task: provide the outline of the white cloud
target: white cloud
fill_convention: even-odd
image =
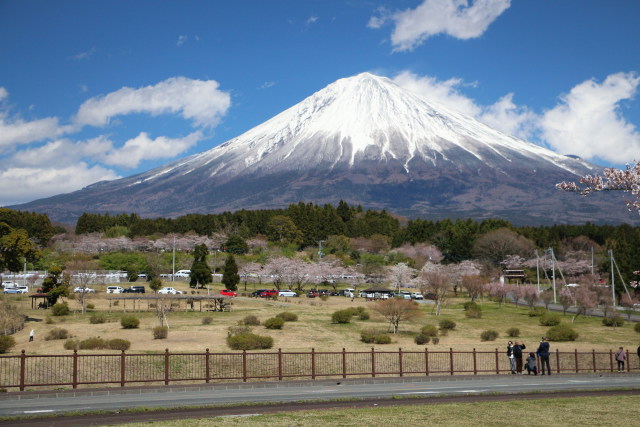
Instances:
[[[73,165],[62,167],[53,166],[33,167],[11,167],[5,170],[0,170],[0,187],[2,191],[0,205],[4,206],[22,203],[49,196],[74,191],[96,182],[104,180],[112,180],[120,177],[114,171],[98,166],[89,167],[86,163],[77,163]]]
[[[588,159],[598,158],[619,164],[638,160],[640,151],[640,134],[635,126],[625,120],[620,111],[620,102],[632,98],[637,94],[640,81],[640,76],[635,73],[617,73],[609,75],[601,84],[592,79],[577,85],[567,94],[562,97],[559,105],[543,114],[540,124],[544,138],[550,146],[559,152],[567,154],[576,154]]]
[[[14,118],[7,118],[6,114],[0,113],[0,153],[5,148],[20,144],[24,144],[58,136],[70,129],[59,126],[58,118],[48,118],[31,121],[25,121]]]
[[[140,133],[137,137],[129,140],[120,148],[112,150],[104,156],[104,162],[109,165],[131,168],[137,167],[143,160],[152,159],[172,158],[184,152],[201,140],[203,136],[201,132],[197,131],[183,138],[168,138],[163,136],[153,139],[149,138],[148,134],[144,132]]]
[[[96,47],[92,47],[90,50],[82,52],[77,53],[76,55],[72,56],[72,59],[79,60],[86,60],[90,58],[94,55],[96,51]]]
[[[414,9],[409,9],[391,14],[385,9],[378,9],[379,17],[373,17],[369,20],[368,27],[373,28],[379,28],[389,21],[393,21],[395,25],[391,37],[391,41],[395,51],[411,50],[423,43],[429,37],[439,34],[446,34],[459,39],[477,38],[483,34],[494,20],[510,7],[511,0],[426,0]]]
[[[8,98],[9,94],[9,93],[6,88],[2,87],[0,87],[0,102]]]
[[[271,81],[265,81],[260,87],[260,89],[267,89],[273,87],[276,83],[277,82]]]
[[[211,80],[206,81],[194,80],[183,77],[173,77],[154,85],[136,89],[125,87],[104,96],[95,97],[88,100],[81,105],[76,116],[76,122],[81,125],[104,126],[114,117],[134,113],[145,113],[155,115],[170,113],[174,114],[179,113],[183,118],[194,121],[195,125],[212,127],[217,125],[230,106],[231,102],[229,93],[219,90],[218,82]]]
[[[313,24],[318,21],[319,17],[315,16],[311,16],[307,19],[306,24],[306,25],[310,25]]]
[[[85,141],[75,142],[68,139],[62,139],[51,141],[41,146],[22,150],[16,153],[11,159],[10,163],[14,165],[28,167],[43,167],[53,165],[61,167],[68,167],[84,160],[96,161],[103,157],[107,153],[113,150],[113,144],[109,139],[104,136],[100,136]]]
[[[187,35],[180,35],[178,38],[177,43],[176,41],[176,46],[180,47],[181,46],[187,41],[188,37]]]

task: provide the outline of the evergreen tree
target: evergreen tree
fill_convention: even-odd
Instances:
[[[190,287],[195,287],[199,285],[203,287],[207,284],[212,282],[212,272],[206,260],[208,254],[208,250],[205,244],[200,244],[195,246],[193,253],[194,257],[194,261],[191,268],[190,281]]]
[[[229,253],[238,254],[246,254],[249,250],[248,246],[245,240],[241,236],[237,235],[231,235],[228,239],[224,244],[225,251]]]
[[[238,273],[238,267],[236,263],[235,258],[232,254],[228,254],[225,263],[223,270],[222,284],[224,285],[226,289],[235,291],[237,290],[237,286],[240,281],[240,277]]]

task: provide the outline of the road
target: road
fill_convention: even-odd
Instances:
[[[640,374],[622,373],[607,374],[569,374],[545,376],[511,375],[435,377],[378,378],[360,379],[255,383],[214,385],[208,384],[181,386],[71,390],[67,391],[9,393],[0,395],[0,416],[45,415],[63,414],[72,411],[114,411],[139,407],[168,409],[189,406],[222,405],[237,405],[249,402],[256,403],[332,400],[349,398],[358,399],[380,399],[407,396],[449,396],[474,394],[544,392],[608,389],[640,389]]]

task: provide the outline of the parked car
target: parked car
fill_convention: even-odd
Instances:
[[[409,300],[412,299],[412,295],[411,292],[403,291],[400,292],[396,294],[398,298],[405,299]]]
[[[191,273],[191,271],[189,270],[178,270],[174,275],[174,277],[185,278],[189,278]]]
[[[14,288],[18,286],[18,284],[14,282],[10,281],[3,281],[1,286],[6,289],[9,288]]]
[[[320,296],[328,296],[332,293],[328,290],[324,289],[320,290],[318,290],[319,297]]]
[[[95,290],[91,288],[85,287],[75,287],[73,291],[75,293],[95,293]]]
[[[170,287],[164,287],[158,291],[158,294],[162,294],[164,295],[169,294],[178,295],[183,294],[183,292],[175,289],[176,288]]]
[[[411,298],[414,300],[424,300],[424,299],[423,295],[419,292],[415,292],[411,293]]]
[[[28,293],[28,287],[26,286],[17,286],[13,287],[6,287],[3,292],[6,294],[24,294]]]
[[[259,289],[254,291],[249,295],[252,297],[261,297],[261,294],[267,290],[265,289]]]
[[[122,287],[118,286],[108,286],[106,292],[109,293],[121,293],[125,290]]]
[[[354,298],[355,294],[355,289],[351,288],[346,288],[345,290],[344,288],[343,294],[345,297]]]
[[[297,297],[298,295],[295,291],[289,290],[281,290],[278,292],[278,296],[287,297]]]
[[[307,292],[307,297],[310,298],[314,298],[319,296],[319,295],[318,291],[314,290],[311,290]]]
[[[145,287],[143,286],[131,286],[128,288],[124,289],[123,293],[145,293]]]
[[[237,292],[230,290],[224,289],[220,291],[220,293],[221,295],[226,296],[237,297]]]
[[[278,290],[274,289],[270,289],[272,290],[265,290],[262,292],[261,292],[260,296],[264,298],[278,296]]]

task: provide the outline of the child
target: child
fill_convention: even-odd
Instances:
[[[533,371],[534,375],[537,375],[537,361],[536,357],[534,353],[530,353],[528,358],[526,360],[526,368],[529,376]]]

